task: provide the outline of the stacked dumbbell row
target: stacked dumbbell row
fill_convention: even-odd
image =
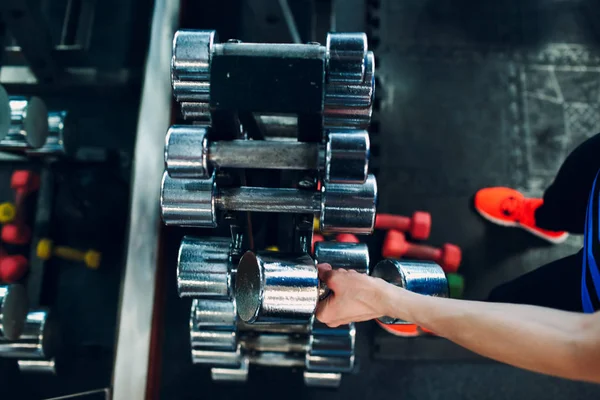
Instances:
[[[178,268],[178,285],[180,297],[194,297],[190,318],[190,339],[193,363],[216,366],[212,375],[218,380],[246,380],[248,363],[263,364],[268,361],[275,366],[286,366],[290,363],[299,364],[301,360],[311,378],[307,383],[332,385],[332,375],[350,371],[354,364],[354,326],[349,326],[332,329],[317,323],[308,312],[304,317],[309,321],[299,321],[294,325],[252,325],[239,320],[236,298],[231,296],[231,286],[236,277],[236,270],[230,263],[230,240],[222,238],[197,238],[185,237],[180,248]],[[368,270],[368,248],[364,245],[324,243],[317,246],[314,257],[320,262],[326,262],[340,267],[357,269],[365,274]],[[264,272],[266,285],[261,289],[268,297],[271,289],[268,283],[271,275],[281,272],[267,268]],[[299,318],[298,313],[291,315],[293,311],[278,309],[274,318]],[[256,347],[251,343],[272,343],[273,340],[280,340],[281,348]],[[314,310],[317,299],[317,292],[305,305],[310,310]],[[285,343],[304,343],[300,351],[298,346],[286,348]],[[313,267],[315,261],[309,261]],[[272,336],[275,332],[281,336]],[[306,255],[305,260],[311,259]]]
[[[173,126],[167,134],[165,153],[166,170],[162,182],[161,209],[164,222],[170,225],[201,227],[217,227],[219,210],[320,215],[322,230],[331,232],[371,233],[375,219],[376,185],[374,178],[368,175],[369,139],[366,130],[370,119],[374,86],[374,57],[367,49],[365,36],[361,34],[333,34],[328,37],[327,45],[276,45],[246,44],[235,40],[219,45],[216,33],[211,31],[180,31],[175,35],[172,64],[172,82],[174,95],[186,120],[211,122],[215,110],[233,110],[241,112],[312,114],[322,116],[321,126],[309,134],[310,140],[300,141],[300,121],[298,121],[298,141],[272,139],[263,141],[235,140],[219,141],[220,132],[209,126]],[[248,266],[240,278],[230,256],[229,242],[223,239],[201,239],[185,238],[180,251],[178,273],[180,296],[195,298],[190,323],[193,362],[213,365],[213,379],[238,380],[247,375],[248,363],[306,367],[305,378],[309,384],[326,385],[339,380],[339,373],[350,371],[354,358],[354,328],[331,330],[325,327],[311,329],[319,290],[314,260],[307,255],[284,259],[272,254],[245,255],[240,263]],[[214,173],[221,169],[257,169],[316,171],[323,188],[314,190],[287,188],[232,187],[219,185]],[[280,272],[305,276],[291,284],[295,291],[304,294],[286,309],[279,298],[263,305],[248,286],[248,279],[254,279],[259,261]],[[278,340],[285,344],[288,337],[290,343],[303,343],[301,351],[269,351]],[[292,332],[294,324],[303,327],[302,339]],[[276,337],[270,330],[278,326],[283,337]],[[254,91],[239,90],[247,87],[250,78],[253,82]],[[341,354],[342,342],[353,345]],[[264,291],[272,290],[266,278]],[[220,321],[213,321],[214,315],[221,315]],[[218,248],[219,256],[210,251]]]
[[[67,152],[65,141],[68,135],[70,125],[67,111],[48,111],[45,102],[37,96],[26,97],[22,96],[9,96],[1,85],[0,88],[0,150],[23,152],[30,156],[62,155]]]
[[[0,358],[6,358],[17,359],[20,370],[26,372],[45,372],[54,373],[54,357],[57,345],[57,337],[55,333],[55,326],[51,314],[48,309],[43,308],[35,310],[29,310],[26,290],[22,285],[14,284],[10,285],[0,286]]]

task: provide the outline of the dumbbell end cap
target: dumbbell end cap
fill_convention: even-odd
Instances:
[[[19,284],[13,284],[0,286],[0,317],[2,320],[0,332],[0,337],[10,340],[17,340],[21,335],[24,328],[29,306],[27,292],[24,286]]]
[[[430,213],[421,211],[416,211],[413,215],[411,228],[410,233],[412,237],[417,240],[426,240],[430,237],[431,227],[432,221]]]
[[[5,89],[0,85],[0,140],[4,139],[8,134],[10,128],[11,120],[11,113],[10,102],[9,97]]]
[[[461,248],[457,246],[452,244],[444,244],[442,251],[443,251],[443,267],[446,272],[453,273],[457,272],[461,264],[462,258],[462,253]]]
[[[402,232],[395,230],[389,230],[386,234],[383,246],[382,253],[383,258],[400,258],[406,253],[407,247],[405,236]]]

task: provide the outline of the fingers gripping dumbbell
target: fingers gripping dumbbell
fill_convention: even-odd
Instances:
[[[221,168],[299,170],[318,170],[323,172],[325,181],[335,183],[364,183],[367,179],[367,174],[370,149],[369,134],[365,131],[338,130],[329,132],[326,145],[286,140],[271,140],[261,141],[241,140],[208,142],[209,131],[205,126],[172,126],[167,133],[165,148],[165,166],[170,176],[174,178],[186,178],[205,179],[210,178],[215,168]]]
[[[297,256],[274,253],[259,253],[247,252],[240,260],[235,277],[235,296],[239,316],[245,323],[307,323],[313,318],[318,301],[326,295],[326,289],[319,281],[316,263],[328,263],[340,268],[354,269],[368,274],[369,257],[367,245],[361,244],[352,244],[328,242],[315,243],[315,259],[306,254]]]
[[[435,262],[441,266],[445,272],[449,272],[453,273],[457,271],[461,263],[462,255],[460,248],[452,244],[444,244],[441,249],[435,248],[430,246],[414,244],[407,242],[403,233],[391,229],[386,236],[383,247],[382,256],[388,258],[399,258],[403,257],[412,258],[423,260],[427,260]]]
[[[387,259],[376,264],[371,273],[371,276],[383,279],[385,281],[410,291],[425,295],[440,297],[448,297],[448,283],[444,272],[440,266],[431,262],[415,262],[399,260]],[[410,322],[408,322],[385,316],[378,319],[385,324],[405,324]]]
[[[164,223],[168,225],[199,227],[215,227],[217,219],[216,210],[312,214],[320,214],[320,227],[323,232],[349,232],[359,234],[370,234],[374,227],[377,196],[377,187],[375,178],[370,174],[364,184],[336,184],[330,183],[323,186],[321,191],[281,188],[242,187],[236,188],[217,188],[214,176],[206,180],[173,179],[166,172],[163,176],[161,191],[161,210]]]

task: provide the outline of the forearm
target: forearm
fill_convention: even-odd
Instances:
[[[386,297],[389,299],[387,315],[413,322],[481,355],[525,369],[566,378],[591,381],[600,383],[600,333],[593,317],[598,317],[531,306],[468,301],[439,298],[419,295],[394,287]]]

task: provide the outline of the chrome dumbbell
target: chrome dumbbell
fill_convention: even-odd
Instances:
[[[286,113],[323,113],[324,127],[335,127],[366,128],[370,121],[374,91],[374,54],[368,51],[366,35],[359,33],[332,33],[328,35],[326,46],[316,45],[242,43],[237,41],[220,44],[215,31],[202,31],[180,30],[174,35],[171,67],[173,94],[181,104],[182,113],[186,119],[207,120],[214,109],[230,109],[257,112]],[[248,70],[254,73],[249,77]],[[298,96],[299,91],[305,95]]]
[[[7,340],[17,340],[22,334],[24,330],[26,322],[28,310],[28,299],[26,290],[24,286],[17,284],[11,285],[0,285],[0,344]]]
[[[448,284],[446,276],[442,268],[438,265],[432,262],[421,261],[417,262],[401,260],[387,259],[376,264],[372,271],[371,276],[380,278],[395,285],[420,294],[441,297],[448,297]],[[408,322],[385,316],[378,319],[385,324],[405,324]]]
[[[345,232],[360,234],[370,234],[373,230],[376,212],[377,192],[377,185],[374,177],[370,174],[364,184],[335,184],[331,183],[324,185],[321,191],[315,191],[287,188],[242,187],[236,188],[217,188],[214,177],[204,180],[174,179],[164,172],[161,189],[161,210],[164,224],[197,227],[217,227],[217,210],[312,214],[319,214],[321,230],[328,233]]]
[[[214,168],[225,168],[297,170],[317,170],[322,171],[326,182],[360,184],[367,180],[370,146],[368,132],[360,130],[343,130],[329,131],[326,145],[314,143],[304,143],[293,140],[268,140],[262,141],[240,140],[208,142],[209,128],[200,126],[180,126],[172,126],[167,133],[165,148],[165,163],[168,174],[173,178],[185,178],[206,179],[211,178]]]
[[[73,154],[73,135],[74,123],[67,111],[52,111],[48,113],[48,136],[43,146],[39,148],[28,150],[26,154],[33,156],[66,155],[69,154]]]
[[[35,149],[43,146],[48,136],[48,112],[45,103],[39,97],[27,97],[9,96],[10,118],[10,125],[8,130],[0,134],[0,148],[6,150],[14,149],[19,150]]]
[[[0,357],[36,360],[47,360],[54,356],[56,348],[56,341],[55,326],[48,310],[42,309],[29,312],[27,315],[26,322],[22,334],[16,339],[12,340],[0,341]]]
[[[316,261],[307,254],[295,255],[284,255],[277,253],[260,253],[246,252],[241,258],[237,268],[235,283],[235,296],[239,316],[243,322],[252,324],[261,323],[283,323],[287,324],[302,323],[309,323],[313,317],[319,299],[324,297],[323,288],[318,278],[317,263],[330,263],[348,268],[366,272],[368,268],[369,258],[367,245],[361,244],[333,243],[329,245],[324,243],[315,252]]]

